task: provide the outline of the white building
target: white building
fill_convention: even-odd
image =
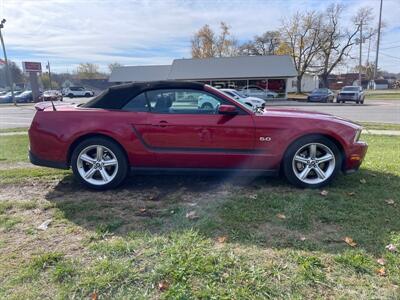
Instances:
[[[239,90],[248,87],[254,86],[263,89],[267,89],[278,93],[279,98],[287,98],[288,88],[292,86],[287,82],[297,75],[293,62],[290,56],[267,55],[269,56],[246,56],[230,57],[195,59],[175,59],[171,65],[143,66],[129,66],[117,67],[113,69],[109,81],[113,83],[138,82],[165,80],[173,80],[196,81],[205,83],[220,88],[234,88]]]
[[[304,74],[302,80],[301,84],[301,88],[302,92],[310,92],[319,87],[319,77],[316,75],[308,74]],[[292,77],[294,78],[289,78],[287,82],[287,92],[297,92],[297,77]]]

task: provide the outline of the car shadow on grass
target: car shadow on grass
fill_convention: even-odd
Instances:
[[[46,195],[46,199],[52,202],[57,209],[59,218],[64,218],[98,235],[111,234],[123,236],[133,232],[146,232],[151,234],[162,235],[192,229],[209,238],[226,237],[229,242],[266,247],[303,249],[338,253],[350,248],[342,239],[349,236],[357,243],[357,247],[378,256],[394,234],[400,231],[400,198],[398,192],[400,185],[399,177],[392,174],[362,170],[358,173],[348,176],[339,176],[332,185],[325,188],[327,194],[321,190],[297,189],[278,178],[180,176],[167,175],[159,176],[132,176],[118,189],[106,191],[91,191],[78,184],[71,175],[66,176]]]

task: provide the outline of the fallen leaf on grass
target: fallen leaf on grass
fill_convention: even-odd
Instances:
[[[385,247],[385,248],[391,252],[396,252],[397,251],[397,247],[395,245],[391,244],[390,244]]]
[[[352,247],[358,246],[357,245],[357,243],[350,237],[345,237],[343,240],[345,243]]]
[[[52,219],[49,219],[45,221],[37,227],[37,229],[42,230],[47,230],[49,225],[52,221]]]
[[[366,184],[366,180],[364,179],[360,179],[360,183],[365,184]]]
[[[357,193],[353,192],[348,192],[347,195],[349,196],[353,196]]]
[[[286,216],[284,214],[278,213],[276,216],[277,218],[282,219],[286,219]]]
[[[305,238],[307,237],[304,236],[300,237],[301,242],[302,241],[305,241],[307,239]]]
[[[138,210],[142,213],[146,212],[148,210],[145,208],[141,208]]]
[[[385,267],[383,267],[381,268],[376,270],[376,273],[380,276],[386,276],[386,272]]]
[[[388,205],[392,205],[396,202],[392,199],[386,199],[385,201]]]
[[[226,236],[219,236],[218,238],[217,236],[217,241],[220,243],[225,243],[228,239],[228,237]]]
[[[325,190],[322,190],[320,193],[320,195],[325,196],[327,196],[329,192]]]
[[[378,264],[382,265],[383,266],[384,266],[386,262],[384,258],[380,258],[376,260]]]
[[[158,288],[160,291],[164,291],[168,289],[169,287],[169,286],[168,282],[164,281],[162,281],[158,283]]]
[[[187,213],[186,214],[186,218],[190,219],[191,220],[197,219],[199,218],[197,214],[196,215],[196,211],[191,211]]]
[[[90,296],[91,300],[97,300],[98,298],[98,294],[95,292],[93,292]]]
[[[249,198],[254,200],[257,199],[257,194],[252,194],[254,195],[250,195],[248,196]]]

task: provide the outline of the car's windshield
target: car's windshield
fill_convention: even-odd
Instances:
[[[19,95],[24,96],[29,95],[31,92],[32,91],[25,91],[23,92]]]
[[[235,90],[236,91],[231,91],[233,94],[241,98],[244,98],[245,96],[239,92]]]
[[[311,93],[316,94],[324,94],[328,93],[328,89],[322,88],[318,89],[316,89]]]
[[[346,91],[358,91],[359,89],[359,87],[343,87],[343,89],[341,90]]]

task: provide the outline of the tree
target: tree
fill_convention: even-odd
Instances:
[[[240,54],[245,55],[273,55],[277,54],[277,51],[281,43],[281,39],[279,31],[268,31],[260,36],[255,36],[253,40],[246,43],[242,45],[239,49]]]
[[[234,37],[232,37],[229,30],[229,26],[225,23],[221,22],[220,26],[221,30],[220,34],[217,36],[208,24],[204,25],[200,30],[196,32],[191,40],[191,50],[193,58],[203,58],[216,57],[233,56],[237,54],[237,42]]]
[[[16,63],[12,61],[8,61],[8,65],[10,72],[11,77],[14,84],[20,84],[25,82],[25,77],[21,69]],[[9,82],[7,76],[5,64],[1,66],[0,71],[0,85],[4,87],[9,85]]]
[[[366,65],[362,65],[361,68],[361,73],[365,74],[366,78],[366,80],[370,81],[374,79],[373,77],[375,66],[375,65],[376,64],[367,62]],[[352,69],[353,71],[358,73],[360,70],[360,66],[358,65]],[[377,78],[379,78],[381,75],[382,77],[382,71],[378,68],[377,74]]]
[[[110,73],[113,73],[111,72],[115,69],[114,68],[120,67],[123,65],[117,62],[115,62],[113,63],[108,64],[108,68]]]
[[[99,71],[99,66],[95,64],[91,63],[80,63],[77,68],[76,72],[79,79],[95,79],[100,78],[101,75]]]
[[[369,8],[361,8],[353,19],[354,26],[345,28],[339,25],[344,6],[340,4],[331,4],[324,13],[323,22],[318,40],[319,48],[320,50],[316,57],[320,65],[319,70],[321,77],[321,81],[324,87],[328,87],[328,78],[331,73],[349,54],[352,48],[356,43],[358,35],[361,29],[361,23],[365,24],[372,19],[372,10]],[[367,39],[372,37],[373,31],[369,30],[370,33],[363,36]],[[364,27],[365,32],[369,31]]]
[[[59,85],[52,77],[51,84],[50,83],[50,78],[48,72],[44,73],[40,76],[40,79],[42,83],[44,89],[59,89]]]
[[[283,20],[281,29],[282,37],[288,48],[289,52],[293,59],[295,67],[297,71],[297,92],[301,94],[301,83],[303,75],[307,72],[313,71],[312,64],[314,58],[320,49],[318,41],[322,19],[321,14],[314,11],[301,13],[298,12],[289,19]]]

